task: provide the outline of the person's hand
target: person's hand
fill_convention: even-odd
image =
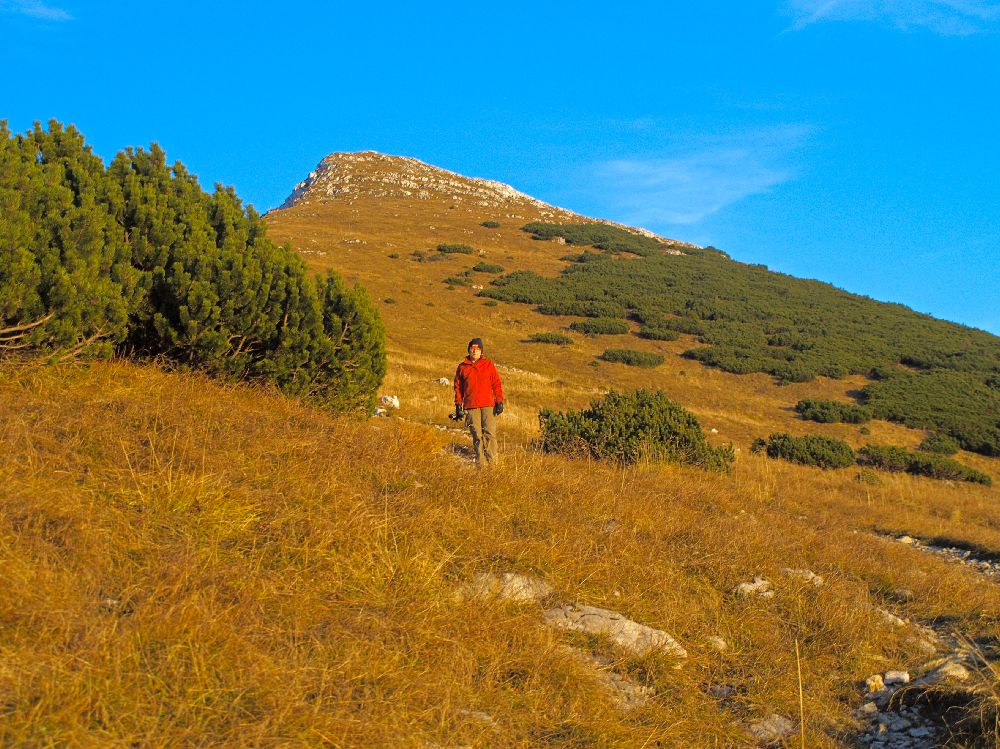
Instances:
[[[504,410],[504,406],[503,402],[497,402],[494,407],[493,410],[494,415],[498,415],[502,414]]]
[[[464,409],[462,404],[455,404],[455,411],[454,420],[458,421],[464,417]]]

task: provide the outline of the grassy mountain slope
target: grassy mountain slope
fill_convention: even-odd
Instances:
[[[861,678],[896,667],[915,668],[929,659],[918,623],[961,633],[991,652],[1000,636],[1000,588],[971,569],[875,534],[879,530],[1000,553],[995,490],[893,474],[860,482],[858,469],[825,472],[769,460],[748,451],[753,438],[774,431],[836,435],[857,447],[868,441],[916,446],[925,432],[884,421],[858,425],[804,423],[789,406],[802,398],[848,399],[867,380],[858,376],[777,386],[768,374],[733,375],[679,357],[694,341],[574,336],[568,348],[527,343],[528,335],[572,322],[502,302],[490,307],[469,288],[442,282],[480,261],[554,276],[567,247],[533,240],[519,229],[527,222],[578,219],[536,201],[404,160],[340,156],[341,177],[304,186],[293,205],[268,216],[272,237],[289,241],[315,271],[329,267],[364,283],[380,306],[389,335],[390,371],[382,391],[401,396],[400,419],[353,420],[310,408],[267,389],[219,385],[204,377],[118,362],[52,367],[9,365],[0,370],[0,571],[7,584],[0,587],[0,746],[646,746],[752,746],[746,726],[772,713],[799,718],[798,666],[809,747],[854,746]],[[731,476],[649,464],[626,470],[538,453],[531,448],[540,407],[580,407],[607,387],[660,387],[698,416],[715,443],[733,442],[739,451]],[[545,606],[574,601],[610,609],[672,634],[688,652],[687,659],[630,655],[597,638],[547,628],[540,605],[474,600],[457,594],[479,572],[530,574],[553,585]],[[468,340],[477,334],[501,368],[509,405],[500,420],[503,461],[498,470],[480,477],[465,462],[468,436],[450,428],[451,391],[433,380],[451,376]],[[591,362],[613,345],[665,354],[655,371]],[[624,711],[606,684],[610,672],[652,691],[647,705]],[[761,574],[774,584],[772,599],[740,598],[733,588]],[[440,243],[462,243],[486,252],[428,261]],[[998,460],[963,452],[962,461],[1000,478]],[[826,578],[821,588],[781,572],[782,568],[808,569]],[[890,626],[876,607],[912,621]],[[582,654],[607,658],[599,669]]]
[[[1,380],[0,559],[8,584],[0,588],[0,691],[4,696],[0,740],[4,745],[455,746],[733,746],[746,744],[745,725],[773,712],[797,716],[795,640],[801,649],[809,746],[848,746],[859,677],[924,659],[910,629],[887,626],[873,605],[922,621],[947,619],[973,637],[996,637],[1000,589],[953,564],[867,533],[875,525],[926,536],[949,535],[1000,549],[992,492],[893,476],[880,488],[857,483],[850,473],[822,473],[745,455],[731,478],[663,466],[623,471],[510,449],[501,470],[480,478],[452,453],[465,438],[396,420],[354,421],[307,408],[270,391],[217,385],[199,376],[169,374],[121,363],[7,371]],[[689,652],[687,660],[629,656],[597,640],[545,628],[538,607],[457,598],[461,583],[486,570],[535,574],[553,584],[555,597],[610,608],[673,634]],[[566,646],[612,657],[609,668],[655,690],[655,699],[632,712],[618,709],[596,670]],[[772,580],[779,594],[770,601],[740,599],[731,590],[759,573]],[[809,568],[827,579],[821,589],[779,573],[783,567]],[[732,685],[734,697],[721,702],[707,691],[710,685]],[[719,653],[707,641],[716,635],[730,644]],[[892,592],[902,587],[912,593],[904,603]]]

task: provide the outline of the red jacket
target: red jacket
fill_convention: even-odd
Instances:
[[[454,379],[455,403],[460,404],[466,409],[490,407],[504,400],[501,381],[492,361],[482,357],[475,363],[467,356],[458,366]]]

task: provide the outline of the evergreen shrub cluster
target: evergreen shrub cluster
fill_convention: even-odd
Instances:
[[[677,340],[680,334],[672,328],[666,327],[641,326],[637,335],[641,338],[650,340],[669,341]]]
[[[287,393],[305,396],[334,408],[370,407],[385,372],[384,330],[376,308],[360,285],[349,289],[335,273],[312,279],[298,256],[267,238],[264,221],[228,187],[207,194],[179,161],[168,167],[161,148],[123,150],[106,169],[76,129],[51,121],[47,131],[40,127],[16,136],[0,121],[0,357],[17,352],[98,357],[120,354],[157,357],[233,379],[271,382]]]
[[[606,318],[597,317],[571,323],[569,327],[574,331],[588,335],[600,335],[623,334],[628,333],[629,329],[628,322],[622,319]]]
[[[708,443],[695,416],[670,399],[661,391],[636,390],[629,392],[610,391],[604,398],[592,401],[589,409],[563,412],[544,410],[540,412],[541,446],[544,451],[584,456],[624,464],[633,464],[641,460],[678,463],[723,471],[728,470],[735,458],[732,446],[714,447]]]
[[[578,300],[566,300],[568,301],[553,302],[541,304],[536,310],[542,314],[587,317],[624,318],[627,310],[621,305],[616,303],[597,300],[582,301]]]
[[[485,262],[477,262],[472,268],[473,271],[477,272],[494,274],[503,272],[504,270],[503,266],[498,264],[493,264]]]
[[[500,223],[496,221],[492,220],[488,220],[481,222],[481,226],[485,228],[495,229],[500,227]]]
[[[662,252],[662,245],[654,239],[628,231],[622,228],[599,223],[569,224],[559,224],[536,222],[525,225],[522,229],[531,234],[534,239],[549,240],[558,236],[564,238],[569,245],[589,245],[611,253],[630,253],[641,256],[650,256]]]
[[[565,334],[556,332],[539,332],[529,335],[528,342],[534,343],[541,343],[561,345],[570,345],[574,341],[571,337]]]
[[[606,349],[598,358],[604,361],[612,363],[619,363],[642,368],[654,368],[660,365],[664,362],[664,357],[658,353],[627,349]]]
[[[953,455],[958,451],[959,445],[957,441],[947,435],[935,433],[931,433],[922,441],[918,447],[920,451],[945,455]]]
[[[799,401],[794,408],[804,419],[822,423],[835,423],[840,422],[844,423],[861,424],[871,420],[872,414],[870,409],[862,406],[821,399],[807,399]]]
[[[855,453],[847,443],[840,440],[819,435],[809,435],[801,437],[795,437],[785,433],[772,433],[766,441],[759,437],[751,447],[754,452],[765,452],[768,457],[784,459],[795,463],[827,469],[846,467],[855,464]]]
[[[561,236],[584,251],[564,258],[569,263],[560,275],[552,278],[522,270],[495,279],[482,295],[502,301],[531,304],[544,313],[576,316],[633,318],[645,329],[666,329],[699,336],[701,344],[683,353],[687,358],[734,373],[768,372],[780,382],[804,382],[819,376],[839,378],[852,374],[872,377],[862,392],[861,404],[872,416],[947,434],[967,450],[995,456],[1000,454],[1000,339],[986,332],[931,318],[899,305],[882,303],[817,281],[798,279],[734,261],[715,248],[685,249],[682,255],[663,254],[655,240],[601,224],[560,225],[535,223],[523,228],[539,239]],[[622,241],[636,257],[626,261],[614,256]],[[850,408],[842,413],[850,419],[858,417]],[[583,250],[589,246],[604,252]]]
[[[903,472],[945,480],[956,480],[982,484],[988,486],[993,484],[989,476],[943,455],[924,453],[912,453],[901,447],[867,445],[858,450],[858,461],[861,465],[892,472]]]
[[[463,244],[438,244],[437,251],[442,254],[464,254],[468,255],[473,254],[474,250],[471,246]]]

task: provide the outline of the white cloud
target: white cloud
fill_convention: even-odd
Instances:
[[[763,193],[794,178],[796,169],[787,162],[811,130],[801,126],[786,126],[675,146],[670,155],[651,158],[618,159],[594,164],[588,170],[589,194],[614,218],[628,224],[648,227],[696,224],[715,213],[751,195]]]
[[[798,30],[814,24],[826,21],[864,21],[886,23],[903,30],[922,28],[939,34],[951,36],[965,36],[996,28],[1000,19],[1000,3],[989,0],[788,0],[788,5],[794,20],[793,28]]]
[[[45,4],[39,0],[0,0],[0,12],[22,15],[42,20],[53,21],[68,21],[73,20],[73,16],[65,10]]]

